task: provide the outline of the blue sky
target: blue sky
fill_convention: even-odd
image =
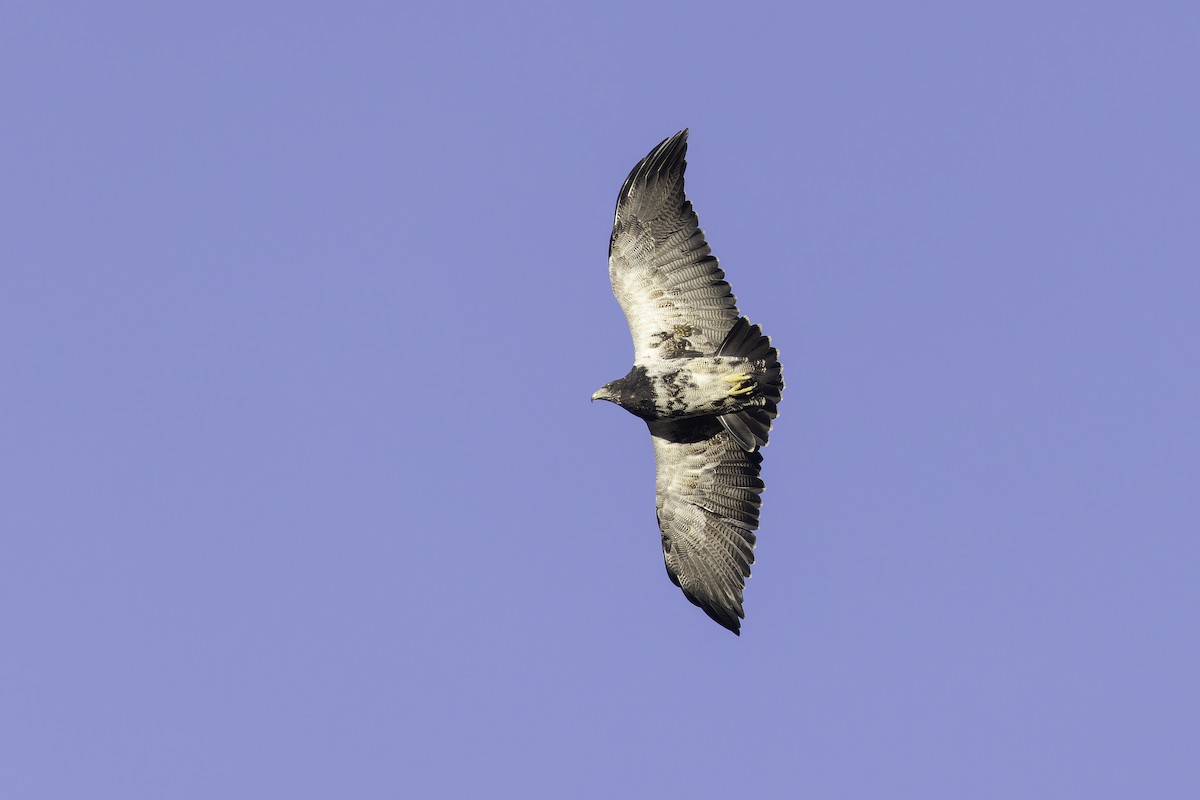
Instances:
[[[1200,424],[1200,111],[1200,15],[1190,3],[609,4],[516,5],[13,3],[0,12],[0,375],[0,631],[0,796],[18,798],[800,796],[830,798],[1195,797],[1200,788],[1194,748],[1200,737]],[[652,451],[642,422],[589,395],[630,368],[633,346],[606,279],[612,205],[624,175],[655,143],[690,126],[688,192],[745,313],[774,337],[789,385],[765,460],[763,521],[740,640],[690,606],[664,574],[654,516]]]

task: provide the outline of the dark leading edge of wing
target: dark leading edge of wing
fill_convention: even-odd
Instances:
[[[629,173],[618,196],[610,245],[610,275],[614,293],[627,317],[635,347],[635,360],[672,357],[685,350],[713,354],[738,317],[735,300],[698,223],[698,219],[683,190],[686,163],[687,129],[663,141]],[[690,332],[664,348],[663,333]]]

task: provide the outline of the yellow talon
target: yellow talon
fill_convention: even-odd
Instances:
[[[733,384],[738,384],[751,380],[751,376],[749,374],[741,373],[725,376],[722,379]]]
[[[749,385],[742,388],[734,389],[731,388],[730,395],[734,396],[738,396],[747,394],[752,393],[755,387],[753,385]]]

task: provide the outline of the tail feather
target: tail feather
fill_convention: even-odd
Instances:
[[[758,384],[758,394],[766,400],[763,406],[750,408],[718,417],[724,428],[746,450],[751,451],[767,443],[773,419],[778,415],[777,405],[781,398],[784,385],[777,350],[771,346],[770,338],[762,333],[760,326],[750,324],[746,317],[740,317],[734,324],[718,349],[716,355],[741,357],[764,362],[765,368],[754,373]]]

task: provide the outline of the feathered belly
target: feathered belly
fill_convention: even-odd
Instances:
[[[756,377],[766,365],[742,357],[713,357],[671,359],[640,365],[645,367],[654,387],[654,401],[656,416],[661,419],[673,419],[702,416],[720,415],[763,404],[763,398],[756,396],[757,382]]]

